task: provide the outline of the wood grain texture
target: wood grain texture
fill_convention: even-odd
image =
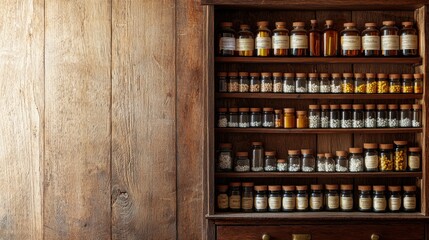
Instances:
[[[145,1],[135,0],[113,0],[112,29],[112,239],[176,239],[176,163],[176,96],[175,69],[175,1],[171,0],[160,1],[156,0]]]
[[[110,160],[111,132],[110,128],[111,58],[111,30],[111,5],[109,0],[77,1],[67,1],[45,0],[46,17],[45,28],[46,33],[45,50],[45,86],[46,90],[45,121],[44,208],[44,221],[45,239],[109,239],[111,235],[110,180]]]
[[[1,24],[0,33],[0,73],[2,77],[0,81],[0,167],[0,239],[43,239],[42,203],[43,161],[44,142],[43,137],[44,103],[44,78],[43,74],[44,64],[43,55],[44,33],[44,0],[31,0],[27,1],[10,0],[3,1],[0,10],[0,20]]]

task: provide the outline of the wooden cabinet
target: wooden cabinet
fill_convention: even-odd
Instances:
[[[429,1],[400,1],[395,3],[382,1],[307,1],[237,1],[203,0],[205,16],[204,71],[207,134],[205,138],[207,149],[206,168],[206,177],[207,217],[209,221],[208,238],[213,239],[261,239],[263,232],[272,235],[272,239],[292,239],[292,233],[309,233],[313,239],[371,239],[372,234],[380,235],[382,239],[425,239],[425,225],[429,215],[427,183],[429,168],[427,162],[429,147],[427,128],[429,121],[427,117],[428,91],[428,59],[427,42]],[[343,22],[355,22],[361,31],[365,22],[376,22],[379,26],[383,20],[393,20],[397,22],[415,21],[419,32],[419,56],[408,58],[398,57],[394,58],[288,57],[219,57],[214,54],[215,30],[221,21],[232,21],[236,30],[239,24],[248,24],[254,27],[257,21],[266,20],[273,24],[277,21],[285,21],[290,29],[293,21],[303,21],[309,23],[311,19],[317,19],[320,23],[327,19],[333,19],[337,29],[342,29]],[[353,184],[357,196],[357,185],[418,185],[418,212],[394,214],[388,213],[377,214],[375,213],[363,214],[356,211],[347,213],[310,212],[300,213],[218,213],[215,208],[215,185],[228,183],[232,181],[251,182],[264,185],[277,184],[306,185],[315,184]],[[288,149],[312,149],[316,152],[334,152],[338,150],[347,150],[351,147],[362,147],[364,142],[391,143],[395,140],[407,140],[410,146],[422,146],[422,172],[303,173],[256,172],[240,173],[215,173],[215,151],[220,142],[231,142],[234,146],[233,151],[247,151],[252,141],[262,141],[268,150],[276,150],[279,157],[286,158]],[[419,103],[423,105],[423,124],[422,128],[332,129],[215,128],[216,108],[221,107],[272,107],[282,109],[286,107],[292,107],[298,110],[307,110],[310,104],[329,104],[331,103],[394,104]],[[215,74],[217,71],[276,72],[320,72],[405,73],[424,73],[424,94],[323,94],[217,93]],[[393,222],[391,227],[382,225],[385,220]],[[401,223],[399,219],[408,219],[407,224]],[[345,220],[349,225],[343,226]]]

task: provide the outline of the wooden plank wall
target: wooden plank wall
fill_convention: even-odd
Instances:
[[[198,0],[6,0],[2,2],[0,36],[0,139],[0,239],[204,239],[203,156],[203,88],[201,55],[203,18],[202,7]]]

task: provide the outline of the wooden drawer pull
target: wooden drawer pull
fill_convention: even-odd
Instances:
[[[379,240],[380,239],[379,235],[375,234],[372,234],[371,236],[371,240]]]
[[[262,240],[270,240],[271,238],[269,234],[263,234],[262,236]]]

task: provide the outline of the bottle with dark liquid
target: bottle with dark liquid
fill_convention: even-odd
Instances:
[[[341,37],[341,56],[352,57],[354,57],[359,56],[361,49],[361,37],[359,32],[356,28],[356,24],[351,22],[347,23],[344,23],[344,25],[345,29],[340,33]]]
[[[225,56],[232,56],[234,55],[235,47],[235,32],[232,28],[232,22],[222,22],[221,25],[221,29],[218,34],[218,55]]]
[[[289,32],[286,28],[286,23],[284,22],[276,22],[276,28],[273,32],[272,41],[273,55],[276,56],[286,56],[288,55],[289,47]]]
[[[293,30],[291,31],[290,42],[290,54],[293,56],[302,57],[307,55],[308,49],[308,39],[307,32],[304,27],[306,23],[302,22],[293,22]]]
[[[241,56],[253,56],[254,50],[254,40],[253,33],[248,30],[250,29],[249,25],[240,25],[240,30],[237,35],[236,42],[236,55]]]
[[[381,34],[381,52],[382,56],[398,56],[399,54],[399,37],[398,32],[399,34],[399,29],[395,26],[395,22],[393,21],[383,21],[383,26],[380,30]]]
[[[319,29],[317,27],[317,20],[311,20],[311,28],[309,31],[309,55],[312,56],[321,56],[321,33]]]
[[[333,22],[333,20],[326,20],[326,25],[324,30],[323,31],[323,36],[322,40],[323,44],[323,56],[330,57],[339,55],[338,54],[338,31],[334,29]]]
[[[362,54],[366,57],[380,56],[380,33],[378,29],[376,27],[376,23],[365,23],[365,25],[366,29],[362,31]]]
[[[268,22],[266,21],[259,21],[261,22],[257,22],[257,24],[258,28],[256,32],[255,43],[256,56],[266,57],[270,55],[272,39],[271,41],[271,31],[267,28],[268,26]]]
[[[401,29],[400,40],[400,50],[402,55],[405,56],[415,56],[419,53],[417,52],[418,46],[417,30],[413,27],[413,22],[402,22],[403,28]]]

